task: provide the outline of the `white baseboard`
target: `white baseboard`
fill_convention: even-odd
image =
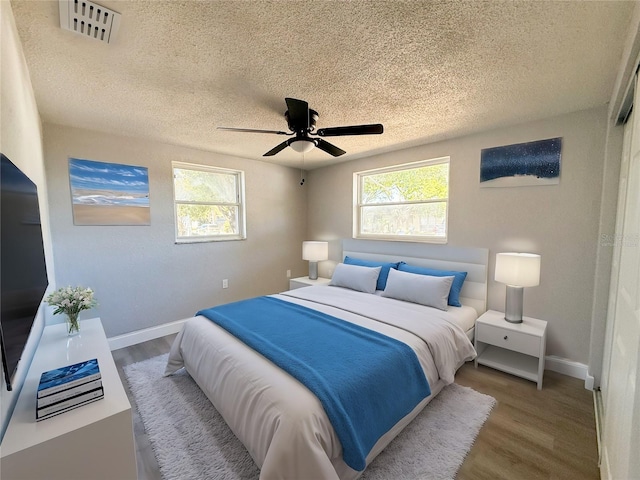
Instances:
[[[550,355],[545,357],[545,369],[580,379],[585,380],[585,388],[592,390],[594,379],[588,375],[588,366],[584,364],[560,357]],[[588,388],[589,378],[591,378],[591,388]]]
[[[602,393],[600,389],[598,389],[593,391],[594,410],[595,416],[596,431],[596,435],[598,450],[598,465],[602,467],[603,451],[603,424],[604,408],[602,400]]]
[[[111,351],[127,347],[175,333],[179,332],[182,326],[188,319],[183,319],[178,321],[170,322],[165,324],[144,329],[108,338],[108,341]]]

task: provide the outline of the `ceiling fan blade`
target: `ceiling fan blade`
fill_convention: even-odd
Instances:
[[[264,156],[273,156],[281,151],[288,146],[288,141],[285,141],[275,147],[263,155]]]
[[[326,141],[322,139],[316,139],[316,147],[326,152],[335,157],[341,156],[347,152]]]
[[[289,133],[281,131],[268,130],[254,129],[239,128],[227,127],[217,127],[217,129],[228,131],[256,133],[279,134],[280,135],[291,135],[294,133]]]
[[[336,127],[332,127],[320,129],[316,132],[317,135],[325,137],[328,136],[337,136],[358,135],[383,134],[383,124],[370,124],[368,125],[348,126]]]
[[[289,123],[299,128],[308,129],[309,127],[309,109],[308,104],[306,101],[290,98],[284,98],[287,104],[289,119]]]

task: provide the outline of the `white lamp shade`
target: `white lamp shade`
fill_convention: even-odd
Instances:
[[[314,262],[328,260],[328,242],[318,241],[303,241],[302,256],[303,260],[306,260]]]
[[[311,140],[295,140],[288,145],[295,151],[299,153],[306,153],[310,151],[315,147],[315,143]]]
[[[525,287],[530,287],[539,285],[540,277],[540,265],[541,259],[540,255],[527,253],[498,253],[496,256],[495,281],[514,286]]]

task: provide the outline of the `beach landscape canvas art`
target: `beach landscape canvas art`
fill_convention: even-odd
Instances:
[[[504,187],[550,185],[559,184],[562,137],[484,149],[481,151],[480,180],[482,187]]]
[[[147,167],[133,166],[73,158],[69,158],[69,172],[72,200],[73,219],[75,225],[150,225],[150,212],[148,171]]]

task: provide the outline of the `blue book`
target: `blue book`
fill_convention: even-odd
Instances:
[[[37,393],[37,398],[45,397],[74,387],[78,385],[100,379],[101,375],[97,359],[93,359],[75,364],[62,367],[42,373]]]

